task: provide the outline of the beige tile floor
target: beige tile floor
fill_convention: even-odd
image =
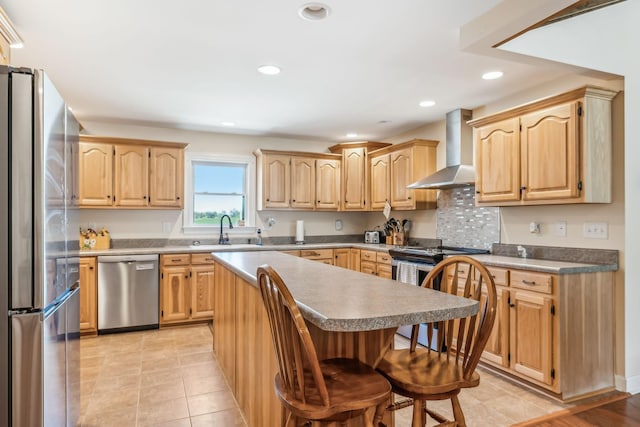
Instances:
[[[185,327],[83,338],[81,342],[81,415],[78,425],[95,427],[100,426],[215,426],[228,427],[245,425],[234,399],[212,352],[212,333],[208,324]],[[556,411],[567,406],[530,391],[482,369],[480,387],[461,392],[460,399],[469,426],[505,426]],[[411,426],[411,407],[396,412],[396,427]],[[430,407],[446,415],[450,414],[449,402],[430,402]],[[406,347],[406,340],[398,336],[395,346]]]

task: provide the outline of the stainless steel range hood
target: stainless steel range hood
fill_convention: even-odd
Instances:
[[[457,109],[446,114],[446,167],[414,183],[410,184],[407,188],[412,189],[446,189],[474,185],[475,183],[475,171],[473,165],[473,138],[472,129],[466,122],[471,119],[472,114],[471,110]]]

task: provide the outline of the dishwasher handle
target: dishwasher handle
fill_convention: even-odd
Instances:
[[[152,254],[150,255],[126,255],[118,256],[114,255],[104,256],[98,256],[98,263],[105,263],[136,262],[140,262],[158,261],[159,258],[157,254]]]

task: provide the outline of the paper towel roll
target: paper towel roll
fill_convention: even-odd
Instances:
[[[298,244],[304,243],[304,224],[303,220],[297,220],[296,223],[296,235],[295,239],[296,243],[300,243]]]

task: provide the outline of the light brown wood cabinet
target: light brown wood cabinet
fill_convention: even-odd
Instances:
[[[388,201],[392,209],[401,210],[430,209],[436,207],[436,190],[418,190],[405,188],[410,184],[436,171],[436,153],[438,141],[416,139],[377,150],[370,153],[371,188],[371,210],[382,210]]]
[[[371,250],[361,249],[360,252],[360,271],[367,274],[377,275],[379,277],[391,279],[392,277],[392,259],[389,253]]]
[[[507,373],[547,390],[562,400],[574,399],[584,395],[614,388],[613,359],[613,272],[604,272],[569,274],[553,274],[535,271],[499,268],[490,266],[490,270],[496,283],[498,300],[496,320],[490,337],[482,356],[484,362]]]
[[[338,210],[340,206],[340,180],[341,156],[336,154],[288,152],[269,150],[257,150],[255,154],[257,159],[258,193],[258,210],[269,209],[310,210]]]
[[[544,99],[470,122],[474,127],[474,145],[476,176],[476,204],[493,206],[533,204],[596,203],[611,203],[612,178],[611,101],[617,92],[589,87],[585,87],[564,94]]]
[[[342,143],[329,147],[329,151],[333,153],[338,153],[342,155],[341,192],[341,210],[346,211],[366,211],[371,210],[370,191],[370,170],[368,153],[374,150],[389,146],[392,144],[372,141],[356,142]]]
[[[350,248],[337,248],[333,250],[334,256],[334,265],[340,267],[350,269],[350,263],[351,259],[350,254]]]
[[[334,249],[301,249],[300,252],[300,257],[303,258],[312,260],[324,263],[330,265],[334,265],[334,258],[333,260],[334,253]]]
[[[96,257],[81,257],[79,267],[80,293],[80,331],[82,335],[89,334],[97,334],[97,264]]]
[[[186,144],[123,139],[82,135],[80,138],[78,160],[78,198],[79,206],[84,208],[95,207],[106,207],[136,209],[157,208],[182,208],[184,187],[184,150]]]
[[[160,292],[160,325],[166,325],[203,320],[206,321],[211,320],[213,316],[214,268],[214,263],[212,255],[208,253],[194,254],[171,254],[161,255],[160,261],[161,265]]]

